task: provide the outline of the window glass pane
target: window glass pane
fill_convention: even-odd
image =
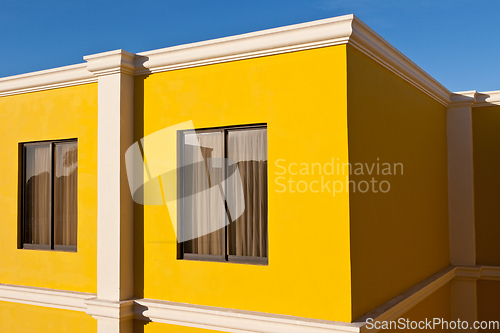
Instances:
[[[222,255],[222,249],[225,221],[225,209],[221,182],[224,170],[222,160],[224,156],[223,147],[223,135],[219,132],[212,132],[208,133],[189,133],[184,136],[184,140],[182,168],[182,196],[181,200],[182,212],[181,224],[182,232],[181,237],[184,241],[184,253]]]
[[[45,145],[29,145],[25,146],[25,173],[24,196],[24,233],[23,242],[27,244],[37,244],[50,245],[50,237],[51,203],[51,157],[50,144]]]
[[[77,142],[55,143],[54,155],[54,161],[55,165],[54,170],[55,174],[54,181],[54,245],[68,245],[77,246],[77,185],[78,163],[78,151]]]
[[[228,132],[228,149],[227,196],[228,206],[233,208],[236,216],[231,216],[232,221],[228,227],[228,255],[260,257],[267,257],[267,135],[267,129],[253,129],[251,130],[236,130]],[[239,174],[241,182],[231,181],[231,176]],[[242,189],[237,188],[242,185]]]

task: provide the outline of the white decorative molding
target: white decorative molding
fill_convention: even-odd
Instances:
[[[97,82],[97,78],[86,69],[86,63],[78,64],[40,71],[24,74],[2,78],[0,78],[0,97],[33,92],[66,87],[83,84]]]
[[[86,56],[82,57],[87,61],[87,70],[97,76],[102,76],[116,74],[121,73],[130,75],[134,75],[134,64],[135,54],[120,49]]]
[[[457,267],[456,272],[456,278],[466,279],[477,280],[479,279],[484,280],[491,280],[500,281],[500,266],[483,266],[478,265],[474,266],[463,266]]]
[[[474,90],[469,91],[456,92],[451,95],[451,102],[448,107],[450,108],[466,106],[475,108],[480,107],[484,107],[500,105],[500,90],[496,91],[482,92],[478,92]]]
[[[456,270],[455,275],[457,279],[470,280],[478,280],[481,276],[481,266],[461,266],[456,268]]]
[[[498,91],[480,92],[478,93],[476,97],[476,102],[473,107],[484,107],[491,106],[500,105],[500,90],[496,90]]]
[[[228,37],[177,46],[146,52],[138,53],[135,62],[136,75],[146,74],[245,59],[342,44],[350,44],[363,52],[382,65],[444,105],[450,102],[451,92],[419,67],[352,14],[338,17],[320,20]]]
[[[500,267],[498,266],[482,266],[480,279],[485,280],[491,280],[500,281]]]
[[[353,14],[320,20],[271,29],[194,43],[187,44],[145,52],[138,53],[136,61],[136,75],[166,71],[218,63],[278,54],[347,43],[352,30],[351,23],[354,18]]]
[[[113,301],[101,300],[94,297],[90,299],[84,300],[87,307],[86,313],[92,316],[96,319],[115,319],[119,320],[130,319],[134,316],[134,300],[130,300],[114,302]]]
[[[135,54],[120,50],[101,53],[84,57],[88,64],[79,64],[8,77],[0,79],[0,97],[95,82],[97,78],[92,74],[99,75],[109,74],[117,70],[128,75],[140,75],[259,57],[343,44],[350,44],[408,82],[444,105],[458,101],[453,94],[354,15],[345,15],[337,17],[298,24],[233,36],[154,50]],[[500,105],[500,90],[490,92],[478,93],[475,107]],[[117,61],[122,62],[118,66]]]
[[[381,322],[382,321],[389,321],[396,320],[412,308],[449,282],[455,277],[455,267],[449,266],[394,298],[355,321],[358,322],[365,323],[368,318]],[[370,330],[363,326],[360,332],[375,332],[379,331],[374,328]]]
[[[12,302],[24,304],[69,310],[85,312],[87,307],[85,300],[95,297],[95,294],[78,292],[66,291],[34,287],[23,286],[4,284],[0,284],[0,301]]]
[[[352,323],[337,322],[289,316],[214,307],[194,305],[149,299],[130,299],[119,301],[104,300],[96,298],[96,294],[88,293],[64,291],[32,287],[0,284],[0,301],[4,301],[84,312],[98,319],[98,325],[103,331],[108,332],[114,329],[117,322],[129,322],[131,318],[148,321],[229,332],[260,333],[296,333],[323,332],[327,333],[366,332],[377,332],[376,328],[369,331],[366,327],[366,319],[371,318],[375,321],[395,321],[408,311],[448,283],[456,281],[473,282],[478,279],[500,281],[500,266],[477,266],[449,266],[394,298]]]
[[[437,101],[446,106],[450,101],[451,92],[442,85],[379,35],[359,19],[353,16],[352,23],[352,32],[349,38],[349,43],[382,65]]]
[[[0,79],[0,96],[54,88],[97,81],[92,73],[96,75],[110,74],[117,70],[125,74],[140,75],[259,57],[343,44],[350,44],[408,82],[444,105],[450,102],[451,92],[429,75],[352,14],[336,17],[271,29],[233,36],[160,49],[134,54],[120,50],[101,53],[84,57],[88,62],[88,73],[84,69],[85,65],[81,64]]]
[[[145,299],[135,300],[139,306],[134,307],[135,319],[140,319],[163,323],[229,332],[237,332],[288,333],[355,332],[359,332],[361,327],[365,323],[347,323],[318,320],[288,316],[267,314],[254,312],[233,310],[222,308],[207,307],[162,301]]]
[[[472,107],[476,102],[477,91],[474,90],[470,91],[456,92],[451,95],[450,102],[448,106],[448,108],[464,107]]]

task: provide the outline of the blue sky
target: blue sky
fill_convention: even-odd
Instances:
[[[82,56],[120,48],[132,52],[138,52],[298,23],[353,13],[451,91],[474,90],[482,91],[500,90],[500,0],[494,0],[377,0],[311,0],[307,1],[289,0],[255,0],[251,1],[187,0],[98,1],[0,0],[0,77],[13,75],[83,62]]]

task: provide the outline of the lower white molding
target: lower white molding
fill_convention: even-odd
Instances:
[[[84,312],[98,319],[128,320],[133,319],[229,332],[248,333],[319,333],[378,332],[374,329],[370,330],[366,329],[366,321],[369,317],[376,321],[387,321],[396,320],[447,283],[454,279],[491,280],[500,281],[500,266],[477,266],[450,266],[423,281],[352,323],[337,322],[255,312],[205,306],[194,305],[149,299],[134,299],[117,302],[97,299],[96,294],[3,284],[0,284],[0,301],[10,302]]]
[[[401,294],[374,310],[355,321],[356,322],[365,323],[368,318],[372,319],[379,322],[386,321],[395,321],[419,303],[449,282],[455,279],[462,280],[491,280],[500,281],[500,266],[485,266],[478,265],[474,266],[449,266]],[[362,326],[360,332],[365,333],[374,333],[381,330],[376,329],[367,329],[366,326]]]
[[[118,301],[112,301],[102,300],[95,298],[88,299],[84,302],[87,306],[86,313],[92,316],[96,319],[116,319],[123,320],[132,319],[134,315],[134,300]]]
[[[456,268],[452,266],[449,266],[406,291],[355,321],[365,323],[368,318],[381,322],[382,321],[389,321],[396,320],[402,316],[402,315],[449,282],[455,277]],[[373,329],[370,330],[363,326],[362,332],[376,332],[379,330]]]
[[[251,333],[259,332],[266,333],[311,333],[315,332],[319,333],[348,332],[360,332],[360,328],[365,323],[350,323],[336,322],[262,313],[201,306],[146,299],[136,300],[137,305],[134,310],[135,318],[149,321],[222,331],[226,332]]]
[[[485,280],[491,280],[500,281],[500,266],[485,266],[478,265],[474,266],[461,266],[456,268],[455,276],[462,279]]]
[[[46,307],[85,312],[87,308],[85,300],[96,296],[95,294],[89,293],[75,292],[33,287],[13,285],[4,284],[0,284],[0,301],[12,302],[17,303],[40,306]]]

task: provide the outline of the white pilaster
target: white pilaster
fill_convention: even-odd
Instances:
[[[476,263],[474,200],[473,134],[472,127],[472,107],[476,100],[476,91],[453,94],[452,101],[447,110],[448,167],[449,223],[450,247],[450,260],[452,265],[464,265],[472,268]],[[453,320],[467,321],[470,326],[477,320],[477,292],[475,271],[473,269],[472,276],[457,277],[451,281],[451,311]],[[464,268],[465,273],[468,268]]]
[[[97,302],[118,302],[133,298],[133,203],[129,190],[125,166],[124,153],[133,143],[133,132],[134,54],[121,50],[117,50],[84,57],[87,62],[87,69],[98,77],[98,203],[97,228]],[[111,318],[104,318],[97,316],[99,333],[124,333],[130,331],[131,319],[117,317]]]
[[[450,232],[450,260],[452,265],[465,265],[472,266],[476,264],[475,235],[474,200],[473,142],[472,129],[472,106],[475,101],[476,91],[452,95],[452,102],[449,106],[447,112],[448,165],[449,224]]]

